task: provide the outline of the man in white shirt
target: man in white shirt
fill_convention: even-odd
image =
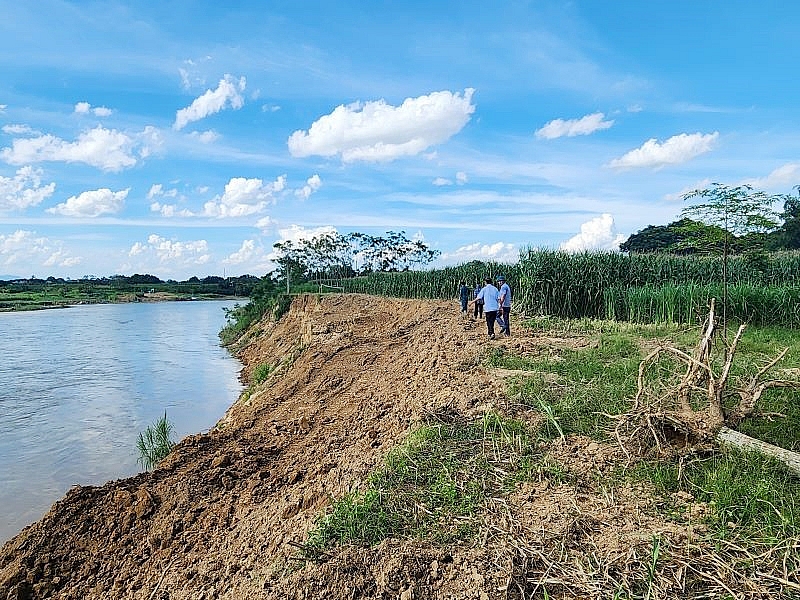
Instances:
[[[500,306],[498,302],[499,290],[493,284],[491,278],[486,278],[484,287],[479,292],[473,303],[482,300],[483,304],[484,314],[486,319],[488,335],[489,339],[495,339],[494,326],[495,322]]]

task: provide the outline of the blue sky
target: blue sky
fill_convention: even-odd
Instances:
[[[311,236],[328,228],[377,234],[401,230],[441,251],[437,266],[474,260],[515,261],[519,247],[610,249],[648,224],[666,224],[679,216],[684,192],[715,182],[752,185],[772,193],[789,193],[800,181],[800,126],[797,27],[800,8],[791,2],[691,1],[369,2],[85,2],[0,0],[0,275],[72,277],[150,273],[166,279],[269,272],[274,242]]]

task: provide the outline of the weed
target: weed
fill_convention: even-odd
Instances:
[[[137,445],[139,456],[137,460],[146,470],[150,470],[157,466],[169,453],[175,444],[171,439],[171,435],[174,430],[174,425],[167,419],[166,410],[164,416],[159,419],[153,424],[147,427],[145,431],[138,436]]]
[[[526,425],[521,421],[504,418],[494,413],[488,413],[473,423],[429,423],[410,433],[405,442],[386,456],[383,465],[371,474],[363,490],[353,491],[334,503],[328,513],[320,519],[310,533],[304,549],[309,556],[319,556],[329,546],[349,543],[373,545],[389,537],[424,537],[443,544],[470,537],[476,530],[476,520],[481,504],[495,490],[508,489],[510,481],[520,472],[532,472],[531,446]]]

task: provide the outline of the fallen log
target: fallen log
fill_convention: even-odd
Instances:
[[[774,458],[782,463],[790,470],[800,477],[800,453],[793,452],[748,436],[739,432],[726,427],[722,427],[717,434],[716,439],[721,445],[728,445],[741,450],[756,451],[764,455]]]

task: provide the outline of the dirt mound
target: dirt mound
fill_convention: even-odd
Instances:
[[[646,502],[631,491],[633,515],[590,493],[576,495],[572,486],[547,488],[547,482],[533,482],[502,500],[503,510],[491,511],[478,543],[443,548],[419,541],[388,540],[371,549],[346,547],[319,563],[299,560],[297,547],[329,501],[358,486],[421,417],[445,409],[468,417],[492,408],[509,409],[502,378],[479,365],[486,325],[462,319],[456,302],[410,301],[351,295],[296,298],[289,313],[277,323],[261,322],[240,350],[246,381],[258,367],[271,373],[233,406],[211,433],[184,438],[157,470],[98,487],[74,487],[40,520],[9,541],[0,551],[0,598],[407,598],[515,598],[524,593],[532,548],[549,557],[549,541],[586,539],[611,557],[640,552],[645,555],[653,533],[669,529],[646,514]],[[585,470],[611,461],[595,443],[578,439],[555,449],[552,460],[570,464],[569,456],[584,457],[574,464]],[[554,341],[522,335],[490,343],[530,354],[548,351]],[[562,546],[563,558],[571,560],[570,545]],[[523,553],[519,540],[528,540]]]

